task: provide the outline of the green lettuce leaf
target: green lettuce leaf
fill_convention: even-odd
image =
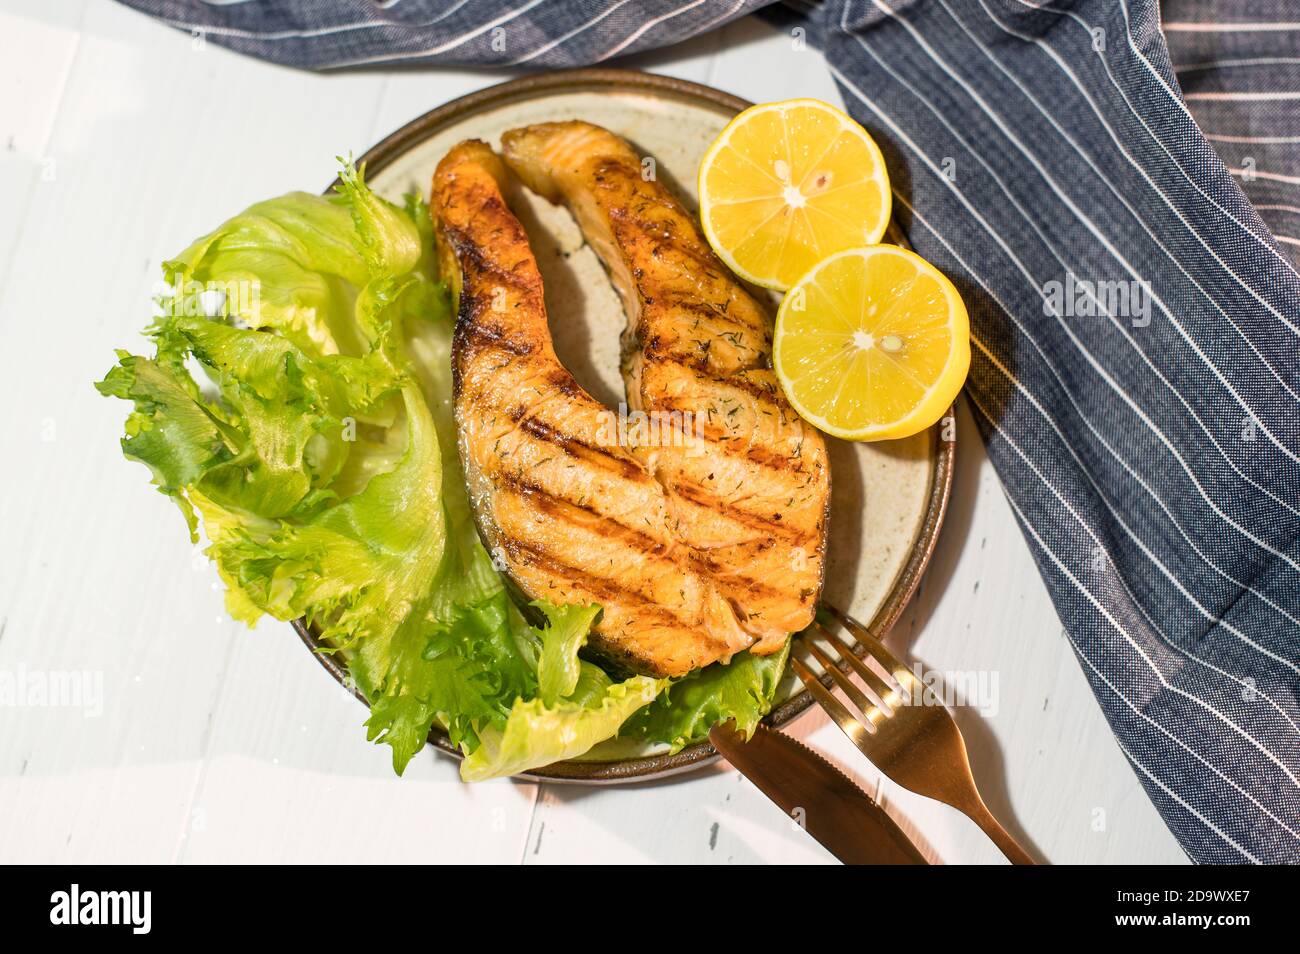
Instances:
[[[121,446],[126,457],[146,464],[154,475],[153,481],[160,491],[173,498],[181,509],[189,527],[192,540],[197,542],[197,522],[194,510],[185,495],[186,489],[196,484],[208,470],[225,462],[233,456],[225,440],[227,425],[222,416],[202,401],[196,384],[189,376],[165,365],[119,351],[119,362],[96,386],[100,393],[134,402],[134,409],[127,420]]]
[[[748,738],[761,720],[770,710],[788,658],[789,643],[779,651],[764,657],[744,652],[735,656],[729,664],[714,664],[675,680],[660,697],[629,721],[620,734],[621,738],[668,745],[673,752],[706,737],[711,726],[728,718],[735,718],[738,731]]]
[[[463,761],[460,775],[468,782],[516,774],[527,770],[584,754],[596,744],[615,735],[623,723],[634,713],[654,700],[667,681],[643,676],[633,677],[623,682],[613,683],[596,667],[583,663],[584,675],[589,675],[595,685],[587,687],[584,700],[561,700],[548,707],[540,697],[516,702],[510,713],[504,729],[493,729],[483,733],[480,746]]]
[[[543,600],[531,604],[545,617],[546,625],[540,629],[526,624],[517,610],[512,614],[512,626],[519,635],[538,676],[533,692],[516,698],[502,723],[493,723],[480,732],[479,744],[462,763],[461,776],[468,782],[514,774],[584,754],[595,745],[614,736],[627,719],[659,694],[668,681],[639,676],[615,683],[601,668],[577,656],[600,612],[599,606],[556,605]]]
[[[578,651],[586,642],[587,636],[601,612],[599,605],[572,605],[559,607],[540,602],[532,604],[544,610],[550,624],[542,631],[542,649],[538,664],[538,677],[541,699],[548,707],[574,694],[578,685],[581,669]]]

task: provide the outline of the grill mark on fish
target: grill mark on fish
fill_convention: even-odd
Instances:
[[[620,232],[635,232],[646,237],[653,244],[651,254],[658,258],[665,253],[681,255],[708,272],[710,278],[722,279],[721,263],[709,247],[681,234],[676,227],[674,211],[665,205],[624,208],[619,206],[611,206],[607,212],[617,238]],[[657,221],[646,217],[644,213],[647,208],[659,211],[664,214],[662,219]]]
[[[576,381],[568,371],[561,367],[556,367],[545,375],[544,383],[569,399],[584,393]]]
[[[575,512],[583,514],[600,524],[603,534],[634,546],[637,550],[658,558],[665,556],[669,548],[662,542],[639,528],[627,525],[608,515],[601,513],[587,503],[556,495],[539,484],[519,475],[502,473],[498,478],[504,486],[534,503],[545,512],[572,523]]]
[[[689,358],[711,358],[713,354],[712,343],[709,339],[691,338],[691,332],[697,331],[700,322],[706,320],[717,325],[727,326],[732,330],[721,332],[710,330],[715,338],[724,338],[737,352],[746,352],[754,356],[753,360],[719,366],[722,371],[731,371],[757,369],[767,366],[762,356],[770,346],[770,341],[765,332],[759,333],[747,323],[736,319],[709,303],[672,298],[665,302],[659,299],[646,306],[645,312],[634,330],[633,339],[648,357],[658,358],[671,357],[677,354],[652,327],[672,317],[682,317],[681,325],[686,323],[681,313],[697,313],[689,329],[682,328],[674,340],[695,342],[708,341],[708,346],[701,350],[683,353]],[[749,341],[751,337],[757,337],[759,344]],[[718,362],[709,361],[706,366],[713,366]]]
[[[669,489],[677,496],[707,509],[721,513],[747,528],[775,536],[799,545],[817,535],[780,521],[779,515],[774,519],[737,507],[709,488],[684,479],[677,479]]]
[[[721,417],[726,415],[709,408],[703,410],[693,405],[685,405],[666,399],[657,399],[651,408],[656,411],[682,415],[689,414],[698,421],[703,413],[706,423],[695,432],[712,445],[732,458],[742,458],[773,472],[782,473],[803,473],[803,467],[791,455],[765,446],[751,443],[738,447],[740,441],[752,439],[752,433],[741,435],[707,422],[710,411]]]
[[[642,618],[655,618],[675,626],[688,628],[692,622],[683,619],[669,608],[637,591],[625,587],[615,580],[594,574],[563,559],[546,548],[504,534],[500,542],[503,548],[522,562],[538,567],[575,584],[580,589],[598,598],[618,604],[636,603]]]
[[[478,349],[494,347],[507,352],[516,357],[522,357],[532,354],[536,348],[533,344],[514,335],[507,329],[495,324],[470,319],[461,324],[456,330],[466,346]]]
[[[710,573],[726,573],[728,580],[733,583],[738,583],[752,592],[769,596],[788,596],[785,587],[775,587],[746,573],[732,573],[729,568],[710,557],[702,551],[695,551],[692,555],[692,559]]]
[[[718,373],[690,355],[679,352],[665,352],[659,355],[657,363],[661,365],[671,365],[682,368],[720,387],[736,389],[764,401],[771,407],[777,408],[776,394],[777,386],[775,382],[765,383],[743,374],[733,373]]]
[[[536,439],[553,445],[571,457],[596,464],[627,479],[645,483],[652,480],[640,464],[634,460],[614,453],[609,449],[586,442],[572,435],[564,433],[547,423],[532,416],[526,416],[523,408],[514,408],[509,413],[523,431]]]
[[[500,279],[499,284],[520,289],[526,292],[541,294],[540,275],[536,281],[523,280],[517,268],[507,268],[487,256],[483,249],[464,229],[443,225],[443,235],[455,248],[462,272],[472,272],[478,275],[494,275]],[[500,200],[489,198],[483,200],[482,211],[509,215],[508,210]],[[527,239],[520,233],[509,236],[513,240]]]

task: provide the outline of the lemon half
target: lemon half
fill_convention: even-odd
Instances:
[[[844,249],[874,244],[884,235],[891,214],[891,192],[884,160],[872,137],[846,113],[816,99],[797,99],[751,107],[732,120],[706,152],[699,171],[700,215],[704,233],[717,254],[735,273],[754,283],[781,291],[790,287],[817,262]]]
[[[773,356],[774,370],[791,404],[809,423],[834,436],[857,441],[901,438],[917,433],[938,421],[952,403],[965,380],[970,364],[969,319],[960,295],[949,279],[918,255],[890,244],[841,251],[816,264],[785,294],[776,319]]]

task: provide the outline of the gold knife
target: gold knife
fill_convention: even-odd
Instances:
[[[928,864],[927,860],[888,814],[839,769],[808,747],[787,735],[760,725],[748,741],[737,731],[733,720],[715,725],[708,734],[712,744],[730,763],[840,861],[846,864]]]

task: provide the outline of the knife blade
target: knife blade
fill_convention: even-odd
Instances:
[[[748,741],[737,731],[733,720],[715,725],[708,735],[713,745],[732,765],[839,860],[846,864],[928,864],[927,860],[894,821],[861,788],[822,756],[793,738],[760,725]]]

